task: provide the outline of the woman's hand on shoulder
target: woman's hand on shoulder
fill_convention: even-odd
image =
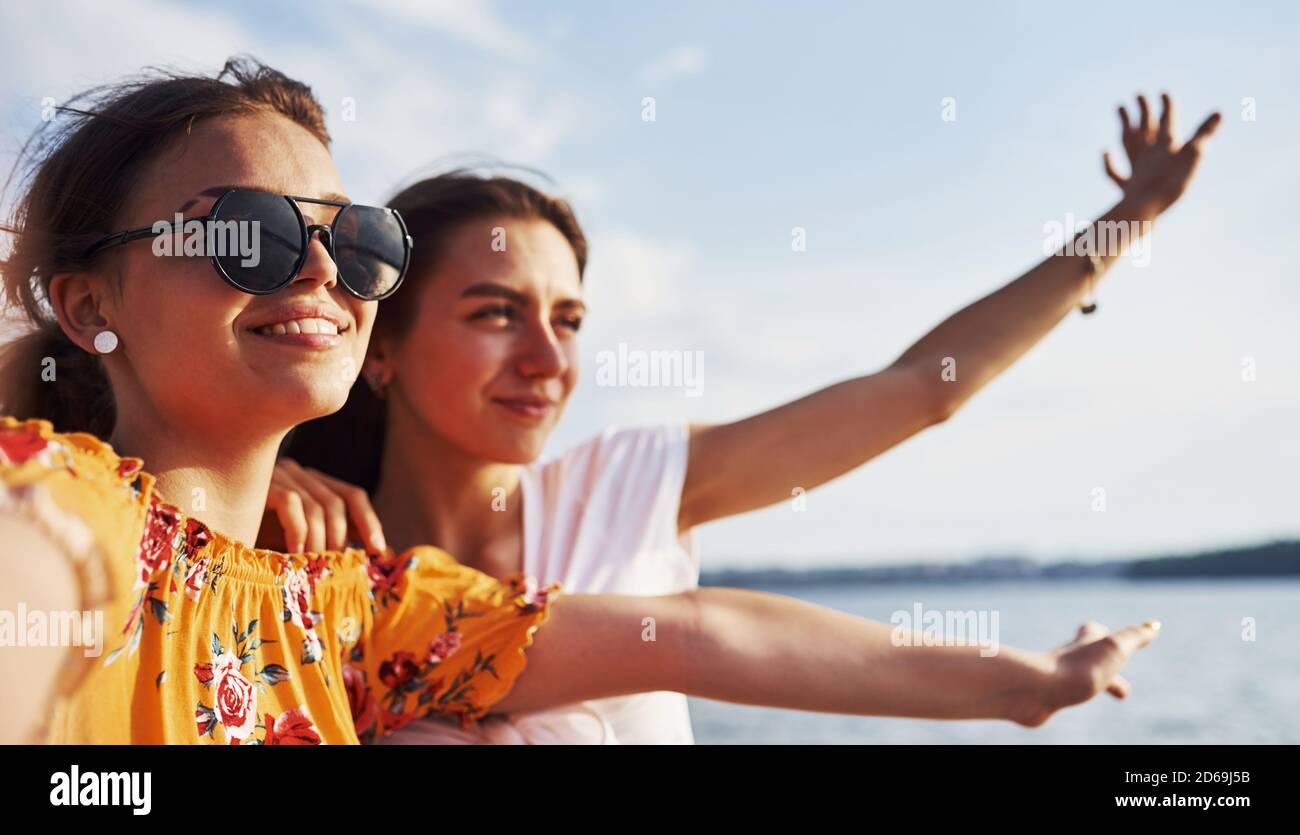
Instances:
[[[339,480],[312,468],[302,466],[291,458],[280,458],[276,464],[268,497],[266,512],[258,538],[258,546],[291,552],[314,552],[343,549],[350,542],[363,542],[368,550],[382,552],[386,547],[380,521],[366,493],[362,488]]]

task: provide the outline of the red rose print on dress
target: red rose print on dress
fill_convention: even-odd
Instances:
[[[119,461],[116,471],[119,478],[123,480],[131,479],[140,473],[143,463],[141,459],[135,458],[124,458]]]
[[[207,528],[198,520],[191,518],[187,518],[185,528],[185,537],[187,553],[192,556],[198,552],[211,541],[211,535]]]
[[[193,562],[185,579],[185,591],[190,600],[197,601],[207,581],[207,570],[210,564],[210,559],[205,556]]]
[[[431,644],[427,659],[429,664],[438,664],[445,660],[458,651],[462,644],[463,636],[457,632],[446,632],[435,638]]]
[[[351,709],[355,729],[358,737],[364,740],[373,733],[378,713],[378,707],[367,684],[365,671],[349,664],[343,668],[343,678]]]
[[[254,685],[240,673],[240,659],[226,653],[213,662],[215,681],[214,709],[218,720],[224,728],[231,744],[237,744],[251,734],[256,724],[257,691]]]
[[[301,663],[306,664],[313,663],[319,660],[323,653],[321,642],[314,628],[319,615],[310,609],[314,587],[312,574],[306,569],[289,569],[282,574],[281,590],[284,602],[283,617],[284,622],[291,622],[303,629],[305,634],[301,650]]]
[[[389,688],[395,690],[402,688],[414,679],[421,669],[413,653],[399,650],[392,658],[381,663],[379,673],[381,681]]]
[[[212,709],[201,704],[198,704],[195,713],[196,729],[199,736],[211,736],[216,726],[216,714]]]
[[[311,583],[311,587],[314,589],[316,582],[326,577],[330,576],[332,572],[325,557],[321,556],[308,558],[305,570]]]
[[[70,461],[67,448],[55,441],[50,441],[30,432],[19,429],[0,430],[0,463],[18,466],[35,457],[42,466],[57,467],[56,457],[61,457],[65,461]]]
[[[285,572],[282,587],[285,613],[284,618],[286,622],[291,621],[304,630],[311,629],[314,625],[311,615],[310,608],[312,585],[307,571],[303,569],[292,569]]]
[[[372,596],[382,605],[387,605],[393,600],[399,599],[396,591],[406,570],[414,562],[414,558],[396,557],[390,560],[371,555],[368,561],[367,569]]]
[[[210,735],[217,725],[223,726],[230,744],[237,744],[250,737],[256,728],[258,694],[291,678],[290,671],[279,664],[271,663],[258,667],[258,651],[264,642],[254,634],[259,620],[253,619],[242,631],[236,622],[231,623],[232,650],[226,651],[218,634],[211,635],[212,662],[195,664],[193,674],[201,684],[212,689],[214,703],[211,707],[198,703],[196,713],[197,728],[200,735]],[[308,736],[298,716],[290,716],[282,726],[286,735],[304,739]],[[251,680],[242,673],[242,667],[251,662],[255,673]],[[311,728],[309,719],[306,728]]]
[[[177,509],[158,500],[156,496],[152,496],[147,514],[145,527],[137,555],[137,566],[139,573],[136,579],[135,588],[144,588],[148,586],[150,579],[156,572],[166,569],[170,564],[175,547],[181,544],[177,541],[180,530],[180,514]]]
[[[406,651],[397,651],[379,665],[378,676],[383,688],[376,693],[382,732],[387,734],[425,715],[459,715],[463,724],[471,722],[485,711],[474,699],[480,676],[500,677],[495,667],[496,653],[485,653],[482,648],[465,648],[466,638],[459,625],[463,620],[483,617],[484,611],[453,595],[443,601],[445,631],[435,636],[422,656]],[[524,595],[522,574],[512,587],[513,599],[522,607]],[[447,663],[454,655],[458,662]]]
[[[321,745],[321,738],[315,730],[305,708],[298,707],[275,716],[269,713],[265,715],[264,723],[266,730],[263,745]]]

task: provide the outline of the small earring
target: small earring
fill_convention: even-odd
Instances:
[[[96,334],[93,342],[95,350],[101,354],[108,354],[113,352],[118,346],[119,341],[117,336],[112,330],[103,330]]]
[[[375,371],[365,375],[365,378],[370,389],[378,397],[383,397],[386,385],[383,379],[383,373],[379,371]]]

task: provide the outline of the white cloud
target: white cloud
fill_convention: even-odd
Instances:
[[[528,60],[536,57],[538,50],[528,37],[511,28],[502,20],[492,0],[363,0],[356,0],[356,4],[368,11],[377,11],[404,25],[425,28],[447,34],[483,49],[495,55],[516,60]]]
[[[173,64],[188,68],[220,66],[231,53],[264,44],[251,29],[213,7],[191,7],[155,0],[122,0],[111,5],[56,3],[13,4],[5,7],[5,25],[0,31],[0,41],[10,66],[22,68],[21,87],[25,90],[58,97],[88,85],[98,84],[138,71],[146,64]]]
[[[414,68],[398,56],[376,60],[371,73],[345,83],[328,75],[317,91],[328,104],[349,95],[356,100],[356,118],[354,122],[330,121],[337,158],[349,188],[366,199],[381,199],[396,185],[417,172],[445,166],[450,158],[461,163],[489,160],[545,166],[554,153],[594,119],[581,99],[563,91],[543,95],[533,82],[507,74],[471,86],[452,81],[430,68]],[[420,84],[384,84],[385,71],[419,72]]]
[[[563,93],[544,93],[530,80],[515,77],[498,79],[473,97],[480,104],[483,121],[489,136],[502,137],[511,159],[534,163],[544,160],[563,142],[577,133],[579,125],[583,123],[583,108],[576,97]]]
[[[615,327],[622,328],[632,322],[648,323],[652,320],[671,317],[682,308],[682,293],[694,259],[693,249],[685,243],[653,241],[627,229],[611,229],[600,233],[592,248],[591,265],[587,284],[593,307],[603,320],[620,323]]]
[[[640,74],[641,80],[648,84],[663,84],[681,78],[697,74],[708,65],[708,55],[700,46],[682,45],[643,66]]]
[[[605,182],[596,175],[584,174],[567,174],[560,177],[556,191],[574,206],[580,219],[605,203],[608,192]]]
[[[325,31],[292,40],[211,8],[192,8],[158,0],[124,0],[111,6],[77,5],[75,14],[63,3],[21,4],[5,10],[5,25],[0,28],[0,53],[24,72],[1,87],[1,99],[15,116],[5,143],[8,152],[37,124],[41,99],[48,95],[60,100],[79,90],[139,72],[143,67],[162,64],[212,73],[232,54],[248,53],[311,85],[325,106],[340,168],[350,192],[359,200],[381,200],[402,178],[451,154],[476,153],[505,160],[542,165],[582,127],[589,130],[596,116],[575,91],[550,90],[506,62],[488,63],[489,70],[465,79],[448,77],[436,51],[392,50],[390,31],[394,25],[421,26],[432,30],[430,42],[451,37],[473,43],[497,55],[526,58],[531,49],[527,39],[507,28],[491,3],[417,4],[383,0],[381,26],[352,26],[351,15],[325,15]],[[355,122],[340,120],[342,99],[354,100]],[[59,51],[33,33],[58,32]],[[13,153],[0,159],[8,170]],[[340,53],[354,58],[341,65]]]

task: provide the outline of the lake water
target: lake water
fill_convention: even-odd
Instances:
[[[1156,618],[1164,623],[1160,637],[1131,661],[1124,671],[1134,690],[1125,702],[1103,694],[1087,704],[1062,711],[1040,729],[1026,729],[1008,722],[976,721],[957,722],[845,716],[751,707],[692,698],[691,709],[697,742],[704,744],[757,743],[956,743],[960,744],[1119,743],[1300,743],[1300,578],[1262,580],[1102,581],[851,585],[770,590],[887,623],[895,611],[911,611],[918,602],[926,610],[997,610],[1000,643],[1028,649],[1046,649],[1068,642],[1083,621],[1094,619],[1112,628]],[[1255,641],[1243,640],[1244,618],[1254,619]]]

